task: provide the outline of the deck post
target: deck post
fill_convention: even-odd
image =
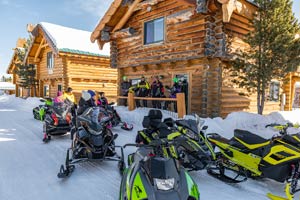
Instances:
[[[130,92],[128,94],[127,104],[128,102],[128,110],[131,111],[135,109],[135,108],[134,93]]]
[[[185,94],[183,93],[177,93],[176,96],[177,102],[176,102],[177,104],[178,118],[183,118],[186,113],[185,97]]]

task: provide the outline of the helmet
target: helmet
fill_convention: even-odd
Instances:
[[[91,96],[88,92],[83,90],[82,93],[82,98],[86,101],[88,101],[91,97]]]
[[[88,90],[87,92],[92,96],[90,97],[94,97],[96,95],[94,91],[92,90]]]

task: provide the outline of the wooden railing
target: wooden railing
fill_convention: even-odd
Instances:
[[[119,99],[127,99],[128,109],[130,111],[134,110],[135,108],[135,100],[139,100],[156,101],[169,101],[174,102],[177,104],[177,108],[178,118],[181,118],[185,116],[183,115],[186,115],[185,95],[184,93],[178,93],[176,94],[176,98],[162,98],[144,97],[136,97],[135,98],[134,93],[128,93],[128,97],[124,96],[118,96]]]

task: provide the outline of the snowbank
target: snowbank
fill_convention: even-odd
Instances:
[[[5,95],[7,94],[0,96],[0,109],[11,108],[17,109],[25,111],[29,111],[31,112],[33,108],[41,104],[40,99],[36,97],[29,97],[26,99],[15,97],[15,95]]]

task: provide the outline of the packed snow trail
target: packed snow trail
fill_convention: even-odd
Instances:
[[[25,100],[11,96],[0,96],[0,200],[31,200],[35,199],[52,200],[91,200],[100,199],[107,200],[118,199],[121,177],[118,171],[117,162],[112,162],[92,163],[88,162],[77,165],[75,170],[71,177],[62,180],[57,178],[57,175],[60,165],[64,163],[67,149],[70,145],[71,141],[69,135],[55,138],[47,144],[42,143],[42,122],[33,119],[32,108],[40,104],[37,98],[32,98]],[[248,181],[237,184],[226,184],[208,175],[205,170],[200,172],[191,172],[192,177],[196,180],[201,194],[201,200],[222,200],[226,199],[237,200],[264,200],[269,199],[265,196],[268,192],[283,195],[284,185],[268,179],[264,179],[257,181],[249,179]],[[268,132],[270,136],[275,132],[267,131],[258,124],[264,122],[251,114],[239,113],[234,113],[224,120],[219,118],[205,120],[210,132],[219,132],[228,138],[232,136],[232,131],[235,126],[260,133]],[[141,129],[141,123],[143,116],[147,114],[148,109],[139,109],[133,112],[129,112],[125,107],[118,107],[118,110],[123,120],[127,121],[134,124],[134,130],[129,132],[115,127],[112,132],[120,134],[115,144],[122,145],[126,143],[133,143],[137,130]],[[282,121],[281,117],[271,116],[264,121],[267,122]],[[125,148],[125,154],[133,152],[134,148]],[[284,117],[289,118],[294,119],[290,116]],[[168,116],[164,113],[164,117]]]

